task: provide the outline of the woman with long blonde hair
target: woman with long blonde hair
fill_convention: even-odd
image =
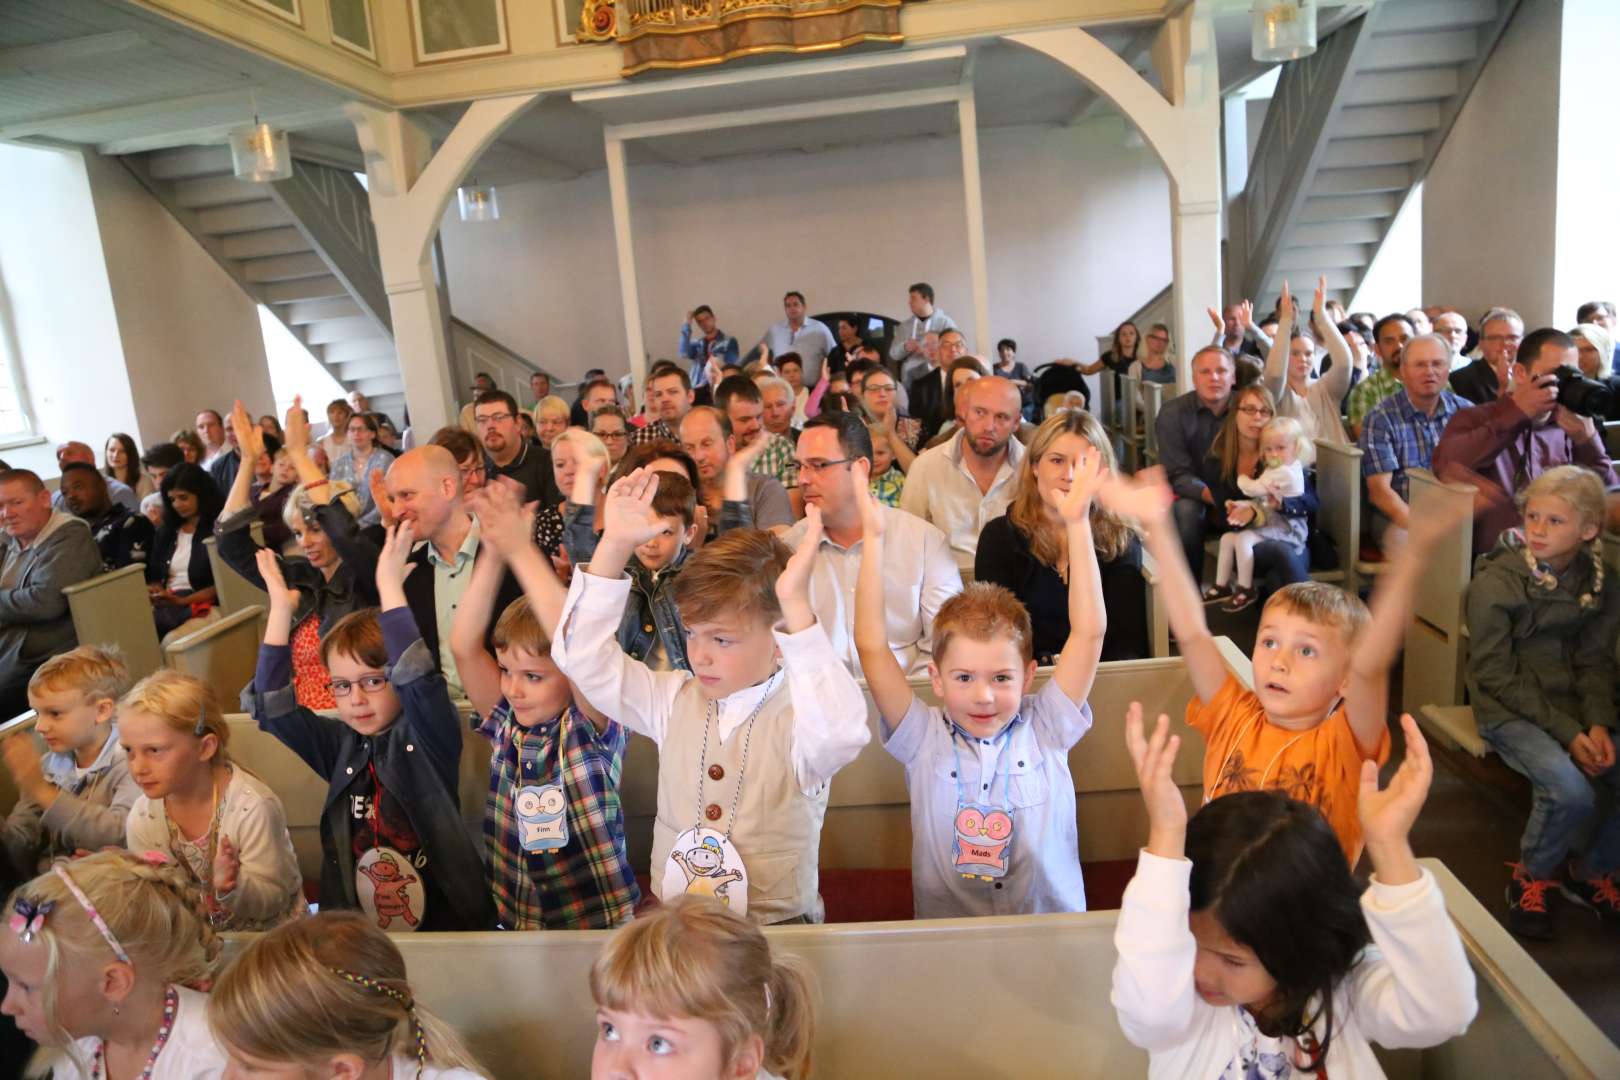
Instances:
[[[208,1021],[231,1066],[252,1074],[288,1067],[304,1069],[303,1075],[346,1077],[356,1080],[482,1080],[484,1073],[457,1033],[416,1000],[402,956],[387,934],[358,912],[326,912],[282,926],[253,941],[220,976],[208,1004]]]
[[[1039,664],[1050,664],[1069,637],[1066,532],[1058,510],[1083,456],[1100,453],[1105,471],[1118,471],[1110,440],[1096,418],[1083,410],[1063,409],[1051,416],[1035,431],[1020,466],[1016,490],[1006,514],[983,527],[975,554],[975,579],[1004,585],[1027,607],[1033,627],[1035,656]],[[1103,660],[1135,659],[1149,656],[1145,582],[1141,574],[1141,541],[1125,522],[1093,502],[1090,517],[1109,619],[1102,652]]]

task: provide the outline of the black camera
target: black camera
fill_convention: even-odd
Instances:
[[[1601,422],[1609,417],[1613,404],[1614,390],[1607,384],[1587,378],[1576,368],[1567,365],[1558,367],[1554,373],[1557,383],[1557,404],[1574,413]]]

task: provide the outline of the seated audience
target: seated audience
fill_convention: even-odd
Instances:
[[[206,450],[202,441],[192,429],[179,429],[171,438],[170,442],[180,448],[184,463],[200,465],[206,456]]]
[[[226,1076],[227,1060],[215,1043],[205,1012],[207,996],[195,988],[208,986],[223,944],[202,914],[201,890],[181,866],[125,851],[105,850],[57,865],[22,885],[8,899],[8,920],[0,932],[0,956],[11,982],[5,1013],[41,1040],[47,1052],[43,1076],[102,1079],[114,1075],[134,1077],[143,1066],[146,1078],[199,1080]]]
[[[1170,349],[1171,340],[1169,327],[1162,323],[1154,323],[1146,336],[1146,345],[1127,373],[1143,381],[1173,386],[1176,382],[1175,361]]]
[[[95,468],[94,452],[88,444],[74,441],[60,444],[55,451],[59,470],[70,464],[80,464]],[[115,479],[108,477],[106,483],[109,495],[113,501],[132,511],[138,511],[139,499],[131,487]],[[63,508],[63,497],[59,489],[52,501],[53,508]]]
[[[794,443],[785,437],[765,430],[763,420],[764,406],[761,391],[751,378],[739,375],[726,378],[714,390],[714,406],[723,412],[729,422],[735,449],[740,450],[761,439],[767,444],[752,466],[754,470],[777,480],[788,493],[796,515],[803,510],[799,489],[798,467],[794,457]]]
[[[1561,367],[1577,369],[1577,352],[1573,340],[1561,331],[1544,327],[1528,334],[1520,344],[1505,394],[1490,402],[1462,412],[1446,428],[1433,453],[1433,470],[1441,480],[1468,484],[1475,488],[1474,552],[1479,555],[1492,550],[1502,532],[1519,521],[1517,497],[1539,474],[1559,465],[1576,464],[1592,470],[1609,491],[1620,487],[1620,480],[1610,462],[1599,431],[1593,420],[1558,404],[1559,385],[1556,373]]]
[[[690,385],[694,388],[707,387],[707,371],[710,361],[734,364],[739,361],[739,345],[735,337],[719,329],[715,314],[709,305],[703,303],[689,312],[681,327],[677,354],[687,362]]]
[[[1113,333],[1111,345],[1096,362],[1078,366],[1084,375],[1097,374],[1105,370],[1113,373],[1115,400],[1119,397],[1122,388],[1120,378],[1129,372],[1137,357],[1140,333],[1134,322],[1127,321],[1120,324]],[[1068,361],[1060,360],[1054,362],[1063,363]]]
[[[837,345],[828,355],[823,374],[847,370],[848,365],[857,359],[860,350],[866,343],[862,333],[865,320],[852,312],[837,316],[834,327]],[[780,371],[782,358],[778,356],[775,365]]]
[[[1581,305],[1577,310],[1576,324],[1592,324],[1597,325],[1616,337],[1616,345],[1610,357],[1611,370],[1620,370],[1620,319],[1617,315],[1616,305],[1609,301],[1592,301]]]
[[[222,492],[228,490],[238,470],[241,466],[243,450],[238,444],[235,429],[229,425],[225,425],[225,446],[222,452],[214,456],[205,467],[217,486]]]
[[[1470,403],[1480,405],[1495,401],[1509,382],[1510,370],[1523,338],[1525,324],[1517,313],[1505,308],[1496,308],[1487,314],[1481,326],[1480,343],[1480,357],[1452,375],[1450,384],[1453,392]]]
[[[937,354],[937,365],[917,376],[908,385],[910,412],[921,424],[921,442],[928,443],[950,416],[951,367],[967,353],[965,338],[959,330],[951,328],[941,332]]]
[[[486,1074],[462,1039],[420,1001],[408,978],[403,957],[388,935],[358,913],[325,911],[313,917],[288,924],[247,942],[219,978],[207,1000],[208,1023],[230,1065],[226,1076],[288,1075],[362,1078],[381,1068],[377,1076],[399,1080],[485,1080]]]
[[[785,318],[769,327],[756,347],[767,349],[769,354],[775,356],[790,352],[798,353],[802,361],[804,383],[812,385],[820,380],[824,360],[837,344],[831,331],[823,322],[807,316],[805,298],[801,292],[794,290],[786,293],[783,300]]]
[[[1379,363],[1368,374],[1357,382],[1350,393],[1347,409],[1349,435],[1359,441],[1367,414],[1381,402],[1397,393],[1401,384],[1398,372],[1402,351],[1414,335],[1404,315],[1390,315],[1378,320],[1371,333]],[[1447,372],[1450,367],[1448,346]]]
[[[821,524],[819,550],[810,575],[810,603],[835,652],[854,671],[859,671],[854,639],[856,609],[852,601],[861,558],[862,512],[872,475],[873,451],[864,421],[851,413],[825,412],[808,422],[796,450],[806,507],[818,507]],[[889,543],[882,565],[885,624],[888,644],[896,662],[909,674],[922,674],[930,659],[930,628],[944,601],[962,590],[961,576],[943,531],[913,515],[886,507],[879,511]],[[782,539],[797,551],[812,529],[808,519],[797,523]]]
[[[689,411],[680,424],[681,446],[697,465],[699,477],[698,496],[707,511],[712,533],[719,531],[721,506],[728,499],[724,484],[728,463],[734,455],[747,454],[750,466],[768,448],[760,441],[746,448],[737,448],[729,422],[723,413],[711,406],[698,406]],[[794,517],[788,493],[776,478],[749,470],[746,476],[746,497],[743,502],[749,512],[749,518],[737,524],[782,533],[794,523]]]
[[[952,362],[948,370],[947,396],[943,407],[947,415],[947,419],[927,444],[928,449],[950,438],[960,427],[965,398],[959,399],[960,391],[971,381],[984,377],[988,374],[983,365],[974,357],[964,356]]]
[[[1311,807],[1279,790],[1245,791],[1208,802],[1191,817],[1172,773],[1178,744],[1162,715],[1150,738],[1143,731],[1141,704],[1133,702],[1126,719],[1127,740],[1148,810],[1149,833],[1119,913],[1112,997],[1125,1038],[1148,1051],[1150,1077],[1383,1076],[1383,1064],[1371,1048],[1375,1041],[1389,1048],[1434,1046],[1464,1033],[1478,1012],[1474,973],[1435,877],[1415,861],[1409,836],[1431,784],[1433,767],[1417,724],[1405,716],[1406,758],[1383,791],[1370,771],[1341,810],[1365,836],[1374,877],[1365,887],[1335,855],[1334,835]]]
[[[1018,346],[1016,341],[1010,338],[1003,338],[997,343],[996,350],[997,359],[990,372],[1007,379],[1018,387],[1023,401],[1024,420],[1034,420],[1034,392],[1033,377],[1027,366],[1017,359]]]
[[[556,486],[567,495],[558,506],[539,506],[536,510],[532,539],[538,549],[552,558],[562,554],[565,536],[567,515],[572,507],[588,505],[599,509],[605,490],[604,481],[610,471],[609,453],[603,443],[588,432],[576,428],[566,430],[552,445],[552,459]]]
[[[532,419],[540,446],[548,450],[559,435],[569,427],[571,418],[571,407],[565,399],[554,394],[541,399],[533,410]]]
[[[790,445],[796,444],[801,429],[795,422],[802,424],[803,420],[796,415],[794,387],[784,378],[771,375],[755,376],[755,384],[760,392],[763,412],[762,422],[766,431],[787,440]]]
[[[1579,367],[1585,377],[1609,386],[1611,396],[1609,408],[1601,419],[1608,422],[1620,420],[1620,375],[1613,370],[1611,359],[1614,349],[1614,337],[1608,329],[1596,324],[1580,324],[1571,333],[1578,351]]]
[[[691,381],[681,368],[666,361],[654,366],[648,377],[646,389],[648,423],[631,434],[631,446],[654,441],[680,442],[678,432],[681,421],[694,404],[694,395]]]
[[[941,331],[928,331],[922,337],[920,351],[901,364],[898,379],[904,396],[901,403],[903,408],[910,408],[908,387],[926,372],[937,371],[940,366],[938,349]]]
[[[1173,513],[1185,563],[1191,568],[1195,581],[1201,580],[1204,561],[1204,539],[1209,513],[1219,505],[1203,475],[1204,461],[1225,419],[1231,399],[1235,374],[1235,359],[1219,347],[1206,346],[1192,357],[1193,390],[1162,403],[1155,425],[1159,456],[1175,498]]]
[[[266,414],[259,417],[258,424],[263,433],[276,439],[279,444],[285,444],[285,434],[280,420],[274,414]],[[379,422],[381,422],[381,414],[379,414]]]
[[[1412,339],[1386,367],[1398,381],[1398,390],[1367,413],[1359,442],[1363,453],[1362,470],[1371,509],[1366,533],[1388,557],[1403,544],[1410,525],[1407,469],[1431,469],[1435,452],[1451,419],[1469,405],[1445,387],[1449,366],[1449,345],[1434,334]]]
[[[1254,322],[1254,310],[1252,301],[1244,300],[1219,309],[1212,307],[1206,309],[1215,328],[1214,335],[1210,343],[1222,347],[1237,357],[1263,358],[1270,349],[1275,335],[1274,330]]]
[[[872,460],[872,472],[869,489],[874,498],[886,506],[898,508],[904,488],[905,475],[901,470],[882,429],[857,414],[853,414],[865,424],[873,445]],[[841,410],[827,410],[833,414]]]
[[[651,1077],[667,1073],[667,1034],[671,1028],[690,1035],[682,1056],[693,1077],[758,1078],[762,1080],[809,1080],[816,1029],[817,996],[812,972],[795,957],[773,953],[769,938],[718,902],[698,896],[682,896],[654,908],[608,939],[591,970],[590,991],[599,1017],[592,1063],[592,1078]]]
[[[317,445],[329,462],[334,462],[349,451],[348,430],[353,411],[346,400],[335,399],[327,405],[328,432],[319,439]]]
[[[923,354],[923,336],[930,332],[942,334],[946,331],[956,329],[956,325],[950,317],[935,306],[935,292],[931,285],[917,282],[908,289],[909,317],[901,320],[896,327],[888,359],[903,369],[905,363]]]
[[[803,362],[797,353],[789,352],[775,358],[774,365],[779,376],[788,384],[792,391],[792,415],[795,426],[801,425],[807,418],[807,411],[811,390],[803,382]],[[830,383],[839,372],[829,366],[824,372],[824,383]]]
[[[522,486],[524,502],[537,501],[542,505],[556,506],[563,497],[556,487],[549,451],[523,438],[517,420],[518,410],[515,400],[504,391],[492,390],[482,394],[475,400],[473,419],[486,456],[486,479],[491,482],[498,477],[508,477]]]
[[[101,570],[110,571],[133,565],[145,565],[154,544],[155,532],[153,525],[143,516],[111,500],[107,488],[107,478],[92,466],[81,462],[73,462],[63,467],[59,492],[63,508],[88,524],[101,555]]]
[[[1324,337],[1323,344],[1332,360],[1320,378],[1315,376],[1316,343],[1306,330],[1295,327],[1295,309],[1285,281],[1279,305],[1277,331],[1266,359],[1265,386],[1276,400],[1278,416],[1297,419],[1309,439],[1319,438],[1342,446],[1350,442],[1340,417],[1340,404],[1349,390],[1353,373],[1366,367],[1364,353],[1358,361],[1338,328],[1327,317],[1324,305],[1325,279],[1319,278],[1312,310],[1318,330]]]
[[[234,764],[229,753],[230,730],[213,689],[199,678],[162,668],[140,681],[120,702],[118,717],[120,739],[142,780],[142,795],[133,802],[126,824],[125,846],[136,852],[160,852],[174,862],[201,891],[202,914],[220,931],[260,931],[309,913],[281,798],[253,773]],[[160,758],[162,767],[141,764]]]
[[[0,756],[19,793],[15,804],[0,826],[0,840],[7,863],[20,878],[48,871],[55,858],[67,859],[79,852],[123,845],[127,813],[141,790],[131,776],[115,720],[118,699],[130,688],[129,671],[117,651],[83,645],[45,661],[34,673],[28,684],[28,700],[36,715],[35,731],[47,749],[42,756],[32,738],[10,737],[0,744]]]
[[[1222,493],[1227,529],[1220,537],[1215,585],[1203,589],[1205,603],[1226,600],[1223,610],[1236,614],[1257,602],[1256,570],[1260,548],[1270,545],[1275,553],[1279,548],[1287,568],[1286,584],[1309,579],[1307,514],[1315,507],[1305,470],[1315,459],[1315,443],[1306,437],[1299,421],[1289,417],[1267,417],[1260,386],[1253,384],[1238,391],[1238,405],[1228,414],[1235,422],[1218,437],[1210,455],[1232,470],[1211,485]],[[1229,485],[1235,473],[1236,493]]]
[[[541,439],[533,416],[529,412],[520,411],[517,416],[522,438],[526,441],[535,445],[541,445]]]
[[[1097,454],[1103,474],[1118,472],[1110,440],[1096,417],[1082,411],[1064,410],[1049,417],[1036,432],[1019,467],[1017,485],[1006,513],[986,524],[977,543],[973,579],[1003,585],[1024,605],[1032,622],[1032,653],[1040,666],[1050,665],[1069,639],[1070,627],[1066,579],[1068,531],[1059,511],[1087,457]],[[1090,525],[1108,619],[1100,658],[1111,661],[1146,658],[1150,655],[1146,583],[1143,576],[1140,540],[1127,524],[1092,500],[1089,511]]]
[[[1606,577],[1600,533],[1605,515],[1603,483],[1587,469],[1562,464],[1544,471],[1524,488],[1522,528],[1507,528],[1477,564],[1465,601],[1468,628],[1467,687],[1481,736],[1507,765],[1531,781],[1533,808],[1507,890],[1508,926],[1519,935],[1542,941],[1554,936],[1548,900],[1560,891],[1607,922],[1620,918],[1620,808],[1620,768],[1616,768],[1614,678],[1616,633],[1620,623],[1620,593]]]
[[[185,461],[184,455],[179,446],[171,442],[155,443],[143,453],[140,459],[144,478],[149,481],[150,490],[143,500],[156,493],[167,471]]]
[[[255,465],[249,490],[249,501],[261,526],[266,544],[278,551],[292,544],[292,535],[285,518],[285,508],[299,480],[298,465],[289,451],[279,443],[276,437],[254,427],[251,436]],[[371,484],[373,491],[381,484],[381,477],[373,474]]]
[[[570,414],[571,426],[588,427],[589,417],[602,408],[618,406],[618,399],[614,383],[599,373],[583,382],[579,392],[578,410]]]
[[[68,513],[51,509],[50,494],[36,474],[26,470],[0,471],[0,583],[0,716],[8,719],[29,708],[26,689],[34,670],[49,657],[73,648],[77,642],[68,602],[61,590],[101,573],[101,555],[87,524]]]
[[[629,447],[630,425],[622,409],[613,403],[600,407],[589,415],[588,430],[600,440],[608,452],[611,464],[615,466],[622,460]]]
[[[137,499],[142,498],[156,490],[156,485],[143,471],[139,451],[134,439],[126,433],[116,433],[107,439],[104,449],[104,475],[132,489]]]
[[[905,415],[897,401],[898,384],[893,375],[883,368],[872,368],[864,374],[859,395],[860,401],[873,426],[880,434],[879,439],[886,447],[901,472],[908,472],[922,446],[922,425],[916,418]],[[829,408],[829,403],[823,401],[823,409]]]
[[[212,535],[224,498],[208,474],[197,466],[183,465],[168,472],[160,489],[164,504],[164,523],[157,531],[145,573],[157,631],[162,638],[184,627],[186,633],[197,627],[186,624],[210,617],[217,602],[217,592],[204,541]]]
[[[466,494],[484,487],[488,477],[485,456],[480,441],[459,426],[447,426],[434,433],[428,444],[438,446],[450,452],[456,463],[462,492]],[[380,505],[382,500],[374,500]]]
[[[1467,346],[1469,335],[1469,328],[1466,320],[1461,313],[1454,311],[1442,311],[1432,318],[1433,331],[1447,341],[1452,350],[1451,369],[1454,375],[1471,362],[1467,355]],[[1457,387],[1454,383],[1452,387],[1454,392],[1458,392]]]
[[[379,524],[381,512],[373,497],[373,475],[383,476],[394,459],[391,453],[377,445],[378,427],[375,417],[368,413],[354,413],[348,423],[347,450],[331,463],[330,478],[332,482],[347,485],[356,495],[359,501],[359,521],[362,526]]]
[[[464,405],[459,415],[458,422],[467,431],[476,436],[480,434],[478,425],[474,417],[477,397],[485,393],[492,392],[497,389],[494,379],[487,373],[480,372],[475,374],[470,390],[473,400]],[[513,398],[513,413],[520,412]]]
[[[195,419],[194,431],[203,447],[203,458],[196,463],[209,470],[221,458],[228,454],[231,450],[223,419],[216,410],[206,409],[199,412]]]

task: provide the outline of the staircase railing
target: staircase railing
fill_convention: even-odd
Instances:
[[[392,337],[391,315],[380,265],[380,257],[367,193],[351,171],[294,158],[292,178],[269,185],[271,197],[286,210],[337,279],[341,281],[353,299],[382,330]]]
[[[1365,37],[1368,20],[1363,16],[1329,35],[1313,55],[1284,65],[1252,158],[1244,193],[1247,225],[1247,275],[1243,295],[1258,296],[1266,291],[1266,283],[1282,245],[1285,230],[1303,202],[1323,146],[1326,126],[1341,104],[1348,82],[1346,76]]]

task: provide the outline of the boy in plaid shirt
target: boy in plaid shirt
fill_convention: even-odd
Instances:
[[[491,741],[493,751],[484,829],[488,847],[488,878],[501,925],[509,929],[607,929],[628,921],[641,896],[626,854],[623,816],[618,790],[628,731],[584,703],[551,660],[549,635],[562,608],[563,589],[532,540],[532,526],[513,493],[498,484],[467,499],[480,521],[484,554],[477,560],[452,624],[450,645],[466,693],[476,712],[475,729]],[[483,644],[500,584],[508,564],[521,582],[540,582],[503,611],[492,633],[493,656]]]

